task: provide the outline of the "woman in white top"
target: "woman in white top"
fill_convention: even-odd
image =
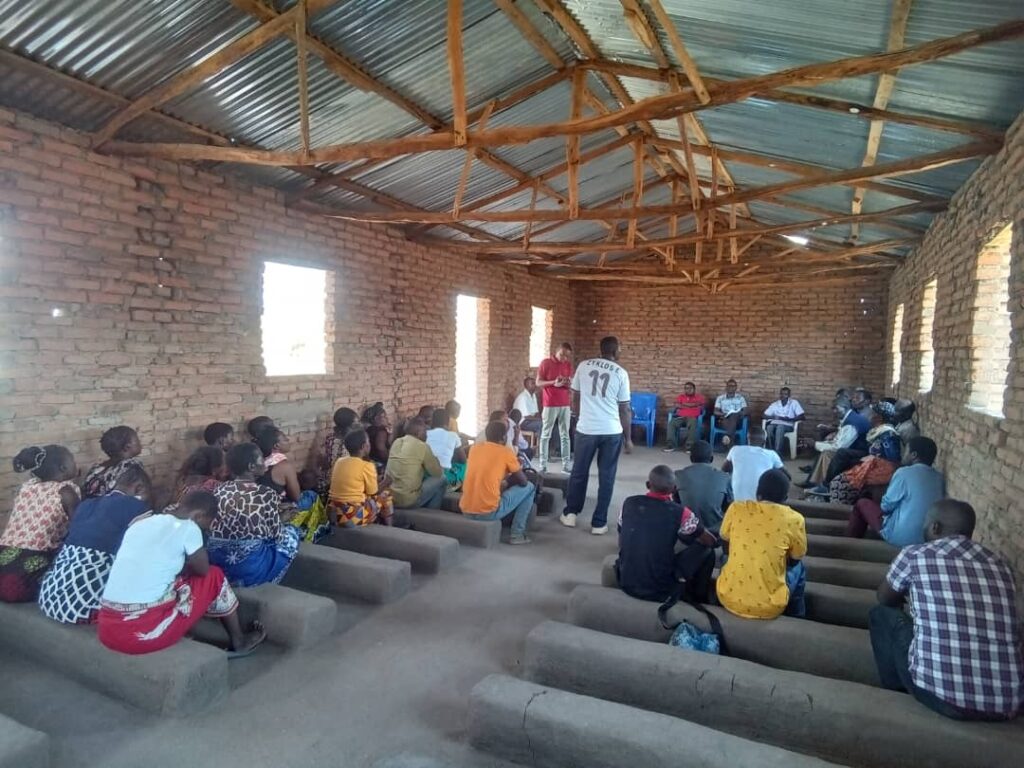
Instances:
[[[431,421],[431,427],[426,434],[426,442],[435,456],[444,471],[444,476],[449,490],[456,491],[460,489],[465,478],[467,455],[460,436],[448,429],[449,416],[446,410],[442,408],[436,408],[433,413]]]
[[[237,598],[218,567],[210,565],[202,535],[218,516],[218,502],[210,492],[198,491],[186,495],[172,512],[140,517],[126,530],[103,593],[98,620],[100,640],[107,648],[129,654],[142,654],[164,649],[175,644],[205,615],[220,619],[229,636],[229,651],[232,657],[248,655],[266,638],[266,632],[261,623],[256,621],[243,633],[237,614]]]

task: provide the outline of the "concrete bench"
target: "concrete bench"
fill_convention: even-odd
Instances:
[[[8,717],[0,714],[0,768],[50,768],[50,741],[48,735],[23,725]]]
[[[408,562],[414,572],[437,573],[447,569],[457,562],[459,554],[459,543],[456,539],[411,530],[375,525],[356,528],[336,529],[323,543],[329,546],[372,556],[393,559]]]
[[[545,516],[549,515],[556,510],[555,505],[555,494],[547,488],[543,488],[535,497],[535,508],[531,516],[531,524],[535,516]],[[446,511],[461,514],[461,510],[459,504],[461,497],[461,493],[454,493],[448,492],[443,498],[441,508]],[[510,519],[506,517],[506,522]]]
[[[263,584],[258,587],[235,588],[240,604],[239,616],[243,628],[257,616],[266,627],[268,641],[293,649],[313,647],[334,631],[337,615],[337,606],[332,599],[276,584]]]
[[[889,564],[895,557],[899,553],[900,549],[884,541],[821,535],[808,534],[807,538],[808,546],[808,555],[815,557],[821,557],[855,561]]]
[[[861,628],[867,628],[867,612],[877,601],[875,591],[808,581],[805,590],[807,618],[817,622]],[[619,588],[614,566],[617,556],[613,554],[606,557],[602,563],[601,584],[606,587]]]
[[[885,579],[889,565],[885,563],[855,561],[832,558],[807,556],[803,559],[807,572],[808,582],[831,584],[842,586],[873,590]]]
[[[349,597],[375,604],[389,603],[402,597],[409,591],[411,582],[411,568],[407,562],[371,556],[326,546],[304,542],[300,547],[298,555],[289,568],[282,583],[286,586],[322,593]]]
[[[395,522],[400,525],[411,525],[418,531],[454,538],[462,545],[483,548],[492,548],[500,542],[502,525],[500,520],[474,520],[467,516],[433,509],[395,509]]]
[[[818,518],[805,518],[805,530],[808,535],[816,535],[845,537],[846,521]]]
[[[556,489],[562,491],[563,498],[566,493],[570,475],[560,472],[550,472],[542,474],[544,489]]]
[[[807,518],[847,521],[852,510],[851,506],[810,500],[799,500],[789,499],[787,504]]]
[[[820,768],[835,764],[755,742],[672,717],[499,675],[491,675],[476,685],[470,695],[469,743],[476,749],[534,768],[564,768],[571,765],[592,768],[621,768],[626,765],[641,768],[678,768],[683,765],[705,768],[736,768],[741,765],[762,768]]]
[[[1024,765],[1024,723],[981,724],[952,721],[935,714],[906,694],[774,668],[739,659],[691,652],[664,645],[622,638],[551,621],[538,625],[527,636],[524,663],[524,676],[535,683],[669,715],[757,741],[865,768],[959,768],[970,765],[998,768]]]
[[[35,604],[0,604],[0,644],[7,652],[16,653],[111,697],[149,711],[165,715],[193,715],[226,698],[229,689],[227,656],[223,650],[186,639],[163,651],[142,655],[120,654],[101,645],[94,626],[60,624],[45,617]]]
[[[872,685],[879,684],[868,632],[862,629],[827,624],[783,616],[770,620],[760,620],[737,617],[721,607],[709,607],[721,622],[730,655],[770,666]],[[667,642],[671,633],[660,625],[657,616],[657,603],[635,599],[618,590],[590,585],[579,585],[570,594],[567,614],[569,623],[602,632],[654,642]],[[685,620],[706,631],[710,630],[704,615],[685,603],[680,603],[669,612],[671,622]]]

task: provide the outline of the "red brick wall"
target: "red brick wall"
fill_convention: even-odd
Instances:
[[[978,539],[1009,557],[1019,576],[1024,574],[1024,364],[1021,331],[1024,326],[1024,222],[1024,118],[1019,118],[1008,132],[1003,150],[988,159],[955,196],[948,211],[936,219],[922,243],[893,276],[889,296],[889,339],[897,304],[904,303],[901,394],[917,401],[923,433],[937,441],[940,450],[938,463],[946,473],[949,494],[971,502],[979,516]],[[1001,419],[969,408],[972,374],[972,342],[975,300],[979,287],[976,260],[988,241],[1010,222],[1014,224],[1009,285],[1012,332],[1008,384]],[[934,383],[930,394],[919,393],[921,361],[921,303],[925,284],[937,277],[937,294],[934,323]],[[887,376],[891,378],[891,354],[887,354]],[[987,291],[993,287],[987,283],[980,290]]]
[[[123,423],[139,429],[146,464],[165,485],[208,421],[223,420],[239,425],[253,415],[268,413],[290,434],[296,459],[303,461],[317,430],[341,404],[359,408],[379,398],[401,415],[451,398],[454,391],[454,314],[456,293],[469,293],[490,299],[488,397],[481,410],[503,406],[507,394],[517,392],[527,367],[532,303],[553,308],[557,339],[574,329],[572,286],[409,242],[397,230],[348,224],[286,209],[280,192],[183,165],[112,158],[88,152],[84,136],[18,113],[0,110],[0,498],[9,499],[20,478],[11,472],[10,459],[24,445],[55,442],[69,446],[83,467],[101,458],[97,437],[108,427]],[[260,332],[261,263],[267,258],[329,269],[334,275],[333,370],[329,375],[269,378],[263,373]]]
[[[760,428],[760,414],[777,396],[779,387],[787,384],[805,409],[812,425],[831,418],[830,407],[836,389],[842,385],[864,385],[880,393],[884,371],[885,274],[856,282],[820,285],[734,286],[714,295],[698,290],[614,284],[592,288],[578,299],[578,338],[583,342],[576,359],[597,355],[600,337],[615,334],[622,344],[620,361],[630,373],[632,390],[656,392],[659,396],[659,436],[661,440],[667,403],[682,391],[683,383],[691,379],[711,404],[729,378],[735,378],[751,407],[751,426]]]

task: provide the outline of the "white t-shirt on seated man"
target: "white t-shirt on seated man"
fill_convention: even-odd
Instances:
[[[759,480],[763,473],[772,469],[784,469],[783,462],[775,451],[755,446],[738,445],[731,448],[723,465],[723,470],[731,473],[731,485],[735,501],[756,500]]]

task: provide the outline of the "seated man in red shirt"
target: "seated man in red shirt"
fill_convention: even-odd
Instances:
[[[691,447],[701,438],[700,431],[700,417],[706,401],[703,396],[696,394],[694,382],[685,382],[683,394],[677,396],[675,410],[668,426],[668,445],[663,451],[668,452],[684,450],[687,445]],[[679,440],[679,433],[684,427],[687,431],[685,443],[681,446]]]

